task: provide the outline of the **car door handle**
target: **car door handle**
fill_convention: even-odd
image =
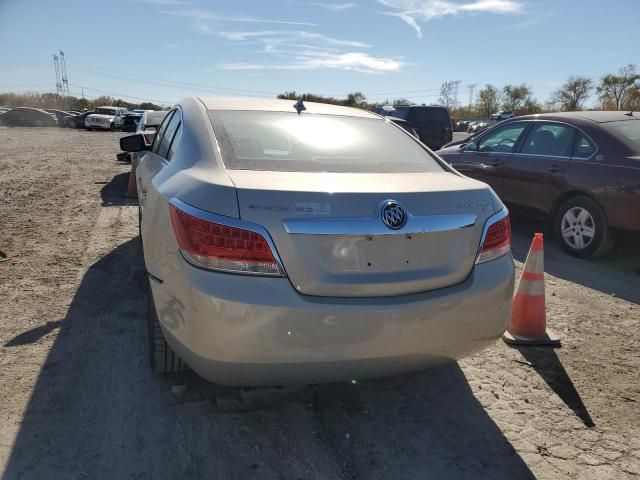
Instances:
[[[563,173],[567,170],[565,168],[557,165],[553,165],[549,168],[549,172],[554,174],[557,173]]]
[[[501,160],[497,159],[493,159],[489,164],[491,166],[496,167],[504,165],[504,162]]]

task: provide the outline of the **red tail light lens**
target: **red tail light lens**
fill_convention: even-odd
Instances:
[[[178,244],[182,253],[188,261],[196,266],[203,268],[230,272],[272,275],[282,275],[282,272],[266,239],[260,234],[256,232],[213,222],[196,217],[179,209],[173,205],[170,205],[171,220]]]
[[[481,263],[498,258],[505,255],[511,251],[511,236],[510,219],[508,215],[507,216],[491,224],[488,229],[479,255],[475,263]]]

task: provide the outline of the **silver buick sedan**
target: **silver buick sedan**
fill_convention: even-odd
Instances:
[[[514,282],[509,213],[489,186],[459,174],[407,132],[383,117],[358,109],[299,101],[231,98],[185,98],[167,115],[150,147],[139,134],[121,139],[123,151],[145,151],[136,173],[140,208],[140,229],[149,284],[149,340],[151,364],[158,373],[169,373],[189,367],[205,379],[221,384],[249,386],[315,383],[391,375],[420,369],[468,355],[492,344],[504,331],[509,320]]]

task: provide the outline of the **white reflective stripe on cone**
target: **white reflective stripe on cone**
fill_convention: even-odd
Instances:
[[[522,278],[519,284],[517,289],[517,293],[519,293],[530,296],[539,296],[545,294],[544,280],[533,281]]]
[[[544,256],[541,251],[531,251],[527,257],[525,264],[524,270],[533,273],[544,273]]]

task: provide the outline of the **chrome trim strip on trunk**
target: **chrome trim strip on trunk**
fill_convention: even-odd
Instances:
[[[322,218],[304,219],[290,218],[283,221],[284,230],[290,234],[323,235],[356,236],[401,235],[439,232],[472,227],[476,225],[477,215],[473,214],[462,214],[415,216],[409,214],[406,223],[401,229],[393,230],[387,227],[378,215],[371,217],[339,218]]]

